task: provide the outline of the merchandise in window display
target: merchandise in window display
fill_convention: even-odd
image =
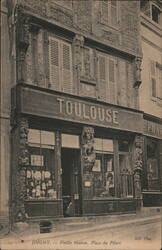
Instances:
[[[27,175],[27,199],[55,199],[57,198],[57,194],[55,189],[54,188],[54,173],[52,173],[48,171],[40,170],[41,171],[35,170],[27,170],[26,177]]]

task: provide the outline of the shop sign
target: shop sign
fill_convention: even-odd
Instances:
[[[149,136],[155,137],[161,139],[162,139],[162,124],[160,124],[146,120],[144,120],[144,134],[148,135]]]
[[[89,101],[85,101],[82,99],[77,98],[66,95],[59,95],[54,93],[50,93],[43,91],[37,90],[27,87],[21,87],[20,94],[20,100],[19,111],[23,113],[45,117],[52,118],[81,123],[97,126],[114,128],[129,131],[137,132],[141,133],[143,128],[142,121],[142,114],[137,112],[116,107],[109,104],[100,104],[95,102]]]

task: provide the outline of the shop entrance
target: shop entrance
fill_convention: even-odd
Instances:
[[[82,214],[81,203],[81,182],[80,161],[80,150],[76,149],[62,148],[61,153],[62,174],[62,188],[63,208],[63,212],[64,216],[79,216]]]

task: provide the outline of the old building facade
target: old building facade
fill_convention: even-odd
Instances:
[[[142,206],[142,198],[145,140],[143,133],[143,113],[139,108],[139,90],[141,83],[141,69],[142,57],[140,27],[140,1],[89,1],[19,0],[16,1],[7,1],[4,12],[5,26],[8,31],[4,40],[4,47],[8,53],[8,69],[10,66],[10,74],[6,73],[8,79],[4,78],[3,86],[8,86],[5,93],[11,101],[11,107],[8,111],[8,127],[4,124],[3,130],[9,128],[6,132],[7,140],[11,148],[10,156],[5,155],[4,161],[8,161],[8,172],[4,172],[5,164],[2,168],[3,177],[8,179],[6,191],[4,211],[8,211],[2,218],[11,218],[12,223],[19,221],[47,218],[51,219],[64,216],[76,216],[99,215],[124,212],[125,213],[134,212]]]

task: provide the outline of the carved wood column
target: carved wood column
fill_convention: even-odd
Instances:
[[[73,50],[74,54],[73,52],[74,69],[74,81],[76,82],[75,86],[76,86],[75,92],[76,90],[77,94],[79,94],[80,84],[80,79],[82,67],[82,63],[81,48],[83,47],[84,41],[84,37],[82,35],[78,34],[76,34],[73,41]]]
[[[18,81],[24,82],[25,78],[25,60],[26,54],[29,44],[29,39],[30,21],[30,17],[25,15],[24,15],[23,11],[21,7],[19,7],[19,9],[17,11],[17,24],[16,28],[17,52],[17,60],[18,64],[17,65],[17,73]]]
[[[137,203],[138,208],[140,205],[141,207],[141,202],[140,200],[142,199],[141,186],[142,175],[143,169],[143,157],[144,141],[144,137],[140,135],[138,135],[135,137],[134,146],[133,163],[133,173],[134,191],[134,198],[135,198],[140,201],[138,202]]]
[[[83,182],[83,197],[86,198],[92,198],[93,196],[93,178],[92,169],[94,165],[96,156],[94,150],[94,128],[92,127],[84,127],[83,130],[82,134],[81,151],[82,166]]]
[[[27,187],[26,186],[26,168],[29,164],[29,160],[28,143],[28,120],[24,118],[20,118],[18,121],[18,125],[17,132],[16,134],[18,138],[17,143],[17,147],[18,147],[15,152],[17,151],[16,155],[13,157],[17,157],[16,164],[15,168],[16,168],[15,172],[16,180],[13,181],[15,193],[15,202],[14,213],[14,217],[15,221],[23,221],[26,219],[25,208],[24,201],[25,203]]]
[[[55,171],[56,175],[55,176],[57,184],[57,188],[56,186],[57,192],[57,198],[60,199],[62,198],[62,192],[61,194],[62,188],[62,178],[61,174],[62,176],[61,160],[61,135],[60,131],[56,131],[55,134],[56,143],[55,148],[56,146],[55,153]]]

